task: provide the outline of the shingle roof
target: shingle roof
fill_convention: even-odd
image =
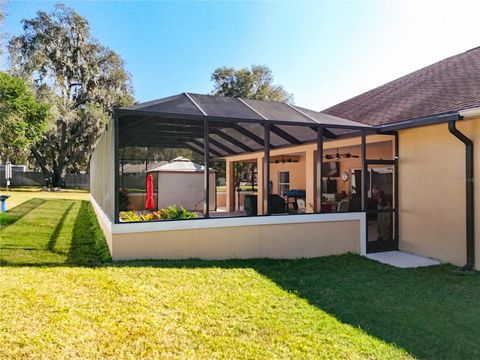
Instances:
[[[401,121],[462,110],[480,106],[480,46],[463,53],[450,57],[395,80],[362,94],[321,111],[327,114],[371,125],[379,125],[395,123]]]

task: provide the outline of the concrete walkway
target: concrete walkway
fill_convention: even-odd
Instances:
[[[438,265],[442,263],[435,259],[430,258],[416,255],[399,251],[388,251],[386,252],[382,252],[369,254],[365,255],[367,258],[386,264],[401,268],[415,268],[420,267]]]

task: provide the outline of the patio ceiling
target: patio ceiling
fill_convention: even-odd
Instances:
[[[370,126],[285,103],[185,93],[115,110],[115,116],[118,120],[119,138],[119,148],[133,146],[167,148],[188,148],[203,155],[204,120],[209,122],[209,143],[210,155],[214,157],[222,157],[235,154],[262,150],[264,146],[264,124],[270,124],[270,142],[272,148],[283,146],[300,144],[317,140],[317,127],[324,126],[324,138],[334,140],[337,136],[370,128]]]

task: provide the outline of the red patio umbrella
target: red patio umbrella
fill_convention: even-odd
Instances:
[[[155,204],[153,198],[153,177],[152,175],[148,175],[147,178],[147,197],[145,207],[147,210],[151,210],[155,208]]]

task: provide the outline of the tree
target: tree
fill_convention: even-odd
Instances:
[[[45,175],[50,177],[54,186],[60,186],[64,176],[67,172],[87,171],[90,157],[97,139],[103,131],[110,117],[114,107],[130,105],[133,101],[129,74],[125,71],[123,61],[116,53],[100,44],[91,36],[88,21],[70,8],[58,3],[52,12],[38,11],[35,18],[23,21],[23,34],[13,37],[9,43],[10,58],[13,72],[26,76],[35,81],[39,96],[47,99],[52,105],[52,119],[44,136],[32,146],[31,151],[33,156]]]
[[[249,99],[273,101],[293,103],[293,95],[287,92],[282,86],[273,84],[273,76],[271,71],[267,66],[252,65],[250,69],[244,68],[237,70],[231,67],[221,67],[216,69],[211,76],[211,79],[214,83],[213,95],[224,96],[239,97]],[[239,187],[242,179],[249,179],[252,183],[253,181],[256,164],[251,162],[237,162],[235,165],[235,176],[234,187]]]
[[[25,149],[40,138],[45,130],[47,121],[49,114],[49,108],[47,104],[37,101],[33,92],[23,80],[9,75],[0,71],[0,154],[4,163],[9,159],[17,161]]]
[[[244,68],[237,70],[231,67],[221,67],[216,69],[211,76],[211,79],[214,83],[213,95],[239,97],[250,99],[274,101],[293,103],[293,95],[289,93],[280,85],[273,84],[273,76],[271,71],[267,66],[252,65],[250,69]]]

